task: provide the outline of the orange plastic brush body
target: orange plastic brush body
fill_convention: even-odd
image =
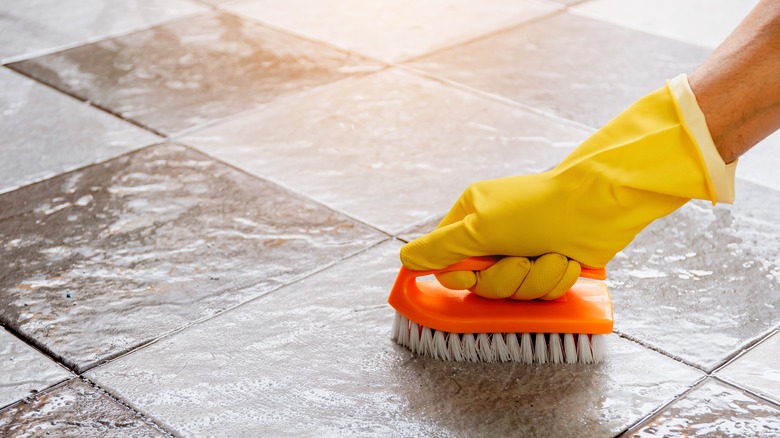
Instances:
[[[438,273],[465,270],[478,271],[486,269],[499,260],[491,257],[474,257],[441,270],[431,271],[415,271],[402,267],[388,299],[389,304],[407,319],[432,329],[453,333],[567,333],[610,334],[613,327],[613,308],[607,287],[603,282],[589,281],[578,281],[567,293],[557,300],[547,301],[536,300],[524,301],[486,299],[468,291],[447,289],[436,281],[418,282],[416,278]],[[582,269],[581,277],[603,280],[607,277],[603,269]]]

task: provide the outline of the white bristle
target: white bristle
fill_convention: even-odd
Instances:
[[[430,355],[432,350],[433,338],[431,329],[427,327],[422,327],[420,341],[417,352],[422,355]]]
[[[543,333],[536,333],[535,354],[535,358],[537,363],[541,364],[545,364],[547,361],[547,344]]]
[[[591,347],[593,354],[593,358],[595,363],[599,363],[605,359],[607,355],[606,335],[597,335],[591,335]]]
[[[393,323],[392,338],[399,344],[420,355],[429,355],[436,359],[448,361],[497,362],[519,362],[527,364],[564,363],[600,363],[607,357],[607,335],[540,333],[494,333],[466,334],[450,333],[421,326],[396,312]]]
[[[529,364],[533,363],[533,350],[532,339],[531,334],[527,333],[523,333],[521,337],[521,361],[526,364]]]
[[[551,333],[549,336],[549,361],[555,364],[563,363],[563,349],[561,340],[559,334],[555,333]]]
[[[577,362],[577,353],[575,341],[573,335],[568,333],[564,335],[564,351],[565,359],[566,363],[572,364]]]
[[[451,333],[448,338],[448,344],[450,356],[454,361],[459,362],[463,361],[464,357],[460,337],[457,333]]]
[[[400,324],[400,330],[398,342],[402,345],[408,348],[410,340],[409,337],[409,331],[410,323],[408,319],[402,316]]]
[[[432,356],[438,359],[440,358],[447,361],[451,360],[451,358],[447,344],[446,333],[441,331],[434,331],[432,349]]]
[[[410,325],[409,336],[409,343],[408,348],[413,352],[417,352],[419,347],[419,338],[420,330],[418,324],[412,321]]]
[[[506,343],[510,354],[510,358],[516,362],[521,362],[521,350],[519,342],[515,333],[508,333],[506,336]]]
[[[393,326],[392,331],[392,339],[397,342],[398,342],[400,334],[401,321],[403,317],[402,317],[400,313],[396,312],[394,318]]]
[[[478,354],[481,361],[488,362],[495,362],[496,358],[492,351],[490,339],[489,335],[485,333],[480,333],[476,339],[478,350]]]
[[[493,335],[492,349],[495,356],[499,361],[503,362],[507,362],[511,360],[510,352],[502,334],[501,333],[497,333]]]
[[[579,362],[584,363],[593,363],[593,357],[590,344],[590,340],[587,334],[579,334],[578,341],[577,340],[578,348],[578,356]]]
[[[478,362],[479,358],[477,350],[477,344],[475,338],[473,334],[463,334],[463,341],[462,345],[464,358],[469,361]]]

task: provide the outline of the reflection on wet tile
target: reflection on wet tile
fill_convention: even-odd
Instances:
[[[103,392],[78,379],[74,379],[69,383],[16,405],[0,412],[0,435],[17,437],[50,436],[104,437],[109,436],[136,437],[160,437],[169,435],[153,423],[116,402]]]
[[[72,377],[72,374],[26,344],[0,326],[0,379],[0,408],[44,389]]]
[[[583,129],[567,127],[558,122],[397,71],[390,71],[344,82],[310,94],[280,101],[253,112],[195,133],[180,140],[261,176],[278,181],[336,208],[393,232],[446,211],[469,183],[482,179],[544,170],[561,159],[574,146],[588,136]]]
[[[780,172],[776,171],[780,168],[780,130],[751,149],[739,159],[739,163],[737,167],[737,176],[775,189],[780,191]]]
[[[75,168],[112,157],[159,140],[159,137],[76,100],[61,94],[4,68],[0,68],[0,167],[0,193]]]
[[[232,15],[222,14],[207,14],[85,46],[10,65],[40,80],[158,130],[170,133],[257,106],[281,96],[333,81],[370,67],[363,59],[317,44],[277,32]]]
[[[601,436],[618,433],[694,383],[702,373],[615,335],[609,338],[610,357],[603,365],[539,366],[442,362],[414,355],[388,338],[394,312],[385,302],[397,271],[400,243],[388,242],[316,275],[212,319],[89,372],[88,376],[180,434],[198,436],[247,434],[261,436],[283,430],[293,435],[466,436]],[[204,418],[202,406],[210,407],[210,417]]]
[[[549,18],[414,62],[413,66],[462,83],[521,102],[594,127],[601,126],[638,98],[664,84],[666,79],[691,70],[705,58],[709,51],[702,48],[562,12]]]
[[[362,249],[384,238],[380,233],[346,219],[326,209],[181,146],[156,147],[0,196],[0,259],[4,265],[0,273],[0,321],[40,343],[41,347],[80,370],[192,321],[210,315],[286,283]]]
[[[207,8],[193,1],[185,0],[133,0],[118,2],[103,0],[38,0],[34,1],[9,1],[0,3],[0,28],[4,29],[0,34],[0,59],[6,60],[13,58],[33,56],[37,53],[55,50],[63,47],[91,41],[107,36],[152,26],[179,17],[207,10]]]
[[[730,0],[714,2],[706,0],[596,0],[584,2],[574,9],[584,14],[620,25],[706,47],[715,49],[749,12],[759,0]]]
[[[718,372],[718,376],[729,380],[743,387],[772,399],[780,403],[780,364],[777,359],[780,351],[780,335],[775,334]]]
[[[465,0],[430,0],[422,2],[413,0],[374,1],[346,0],[335,2],[324,2],[317,0],[300,0],[281,2],[270,0],[245,0],[224,5],[224,9],[303,34],[367,55],[388,61],[398,61],[412,56],[421,55],[458,42],[539,17],[557,10],[554,6],[540,2],[524,0],[502,0],[487,2],[476,2]]]
[[[714,436],[733,437],[737,436],[780,437],[780,409],[748,394],[711,379],[703,385],[672,404],[638,430],[627,435],[634,437],[656,436],[661,437],[674,436],[697,437],[710,437]]]
[[[714,206],[698,201],[692,202],[666,218],[659,219],[642,232],[628,248],[617,255],[608,267],[615,312],[616,329],[709,370],[717,366],[747,343],[775,328],[780,321],[780,231],[778,220],[780,192],[738,180],[736,206]]]

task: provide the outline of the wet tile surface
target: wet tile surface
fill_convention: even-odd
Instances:
[[[556,10],[552,5],[542,2],[523,0],[503,0],[488,2],[473,2],[465,0],[433,0],[422,2],[411,0],[366,2],[358,0],[327,2],[315,0],[298,0],[281,3],[270,0],[246,0],[226,4],[223,8],[243,15],[373,57],[387,61],[397,61],[413,56],[425,54],[433,50],[533,19]]]
[[[0,67],[0,166],[0,193],[42,179],[101,160],[159,141],[159,137],[76,100],[61,94],[7,69]]]
[[[777,359],[780,351],[780,335],[775,334],[718,372],[718,376],[727,379],[731,382],[772,399],[780,404],[780,364]]]
[[[738,180],[736,205],[712,207],[703,202],[692,202],[671,215],[656,221],[643,231],[627,249],[617,255],[608,267],[609,282],[615,306],[616,329],[709,370],[720,364],[740,347],[775,328],[780,321],[777,310],[780,306],[780,225],[777,220],[777,206],[780,201],[780,192]]]
[[[397,237],[401,240],[405,242],[409,242],[430,232],[436,229],[437,225],[440,223],[444,216],[445,215],[440,215],[442,216],[437,216],[422,223],[413,227],[407,229],[399,233]]]
[[[13,58],[34,56],[39,53],[90,41],[111,35],[151,26],[187,15],[207,10],[207,8],[193,1],[183,0],[134,0],[119,2],[113,2],[105,0],[36,0],[21,2],[8,1],[0,4],[0,27],[3,31],[0,35],[0,59],[5,60]]]
[[[691,70],[703,61],[710,50],[566,13],[561,13],[531,24],[413,62],[412,66],[462,83],[596,127],[601,126],[638,98],[663,85],[667,79]]]
[[[0,435],[18,437],[53,436],[104,437],[161,437],[170,435],[151,422],[118,403],[102,391],[78,379],[74,379],[69,383],[4,410],[0,411]]]
[[[780,130],[751,149],[744,155],[739,160],[737,168],[737,176],[780,191],[780,174],[777,170],[780,166]]]
[[[703,385],[672,404],[637,431],[626,435],[631,437],[668,436],[705,437],[726,437],[741,436],[780,437],[780,410],[779,408],[746,393],[711,379]]]
[[[52,361],[44,355],[29,346],[1,327],[0,328],[0,376],[0,408],[51,386],[72,377],[72,374]]]
[[[610,357],[603,365],[539,366],[442,362],[414,355],[388,338],[394,312],[386,304],[387,294],[398,269],[399,242],[387,242],[337,266],[212,319],[89,372],[88,377],[181,435],[266,435],[282,430],[294,435],[335,435],[574,436],[603,436],[619,432],[698,380],[702,373],[616,336],[610,336]],[[202,414],[203,405],[211,407],[209,417]]]
[[[176,328],[242,302],[371,245],[385,237],[380,233],[351,221],[324,208],[178,145],[152,148],[0,196],[0,258],[4,265],[0,273],[0,320],[40,343],[41,347],[80,370]]]
[[[683,1],[669,0],[593,0],[577,5],[575,10],[583,14],[621,25],[713,49],[718,46],[758,2],[758,0],[730,0],[718,2],[717,7],[712,7],[712,3],[705,0],[687,0]],[[707,13],[701,12],[707,9]]]
[[[280,33],[230,14],[206,14],[151,29],[11,65],[12,67],[55,87],[96,103],[116,113],[162,132],[171,133],[248,109],[282,96],[339,79],[372,67],[359,57],[331,49],[325,46]]]
[[[567,127],[548,119],[398,71],[390,71],[338,84],[313,94],[278,102],[246,115],[192,134],[180,140],[264,177],[271,178],[372,224],[394,232],[433,215],[445,213],[468,184],[480,179],[540,171],[552,166],[588,135],[583,129]]]

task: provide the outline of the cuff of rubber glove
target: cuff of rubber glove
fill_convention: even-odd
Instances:
[[[737,164],[737,160],[729,164],[725,164],[714,144],[707,125],[705,117],[698,104],[696,98],[691,89],[686,74],[682,74],[670,80],[667,84],[677,104],[677,108],[684,127],[697,144],[700,152],[703,163],[707,171],[707,183],[713,204],[719,202],[733,204],[735,197],[735,172]]]

